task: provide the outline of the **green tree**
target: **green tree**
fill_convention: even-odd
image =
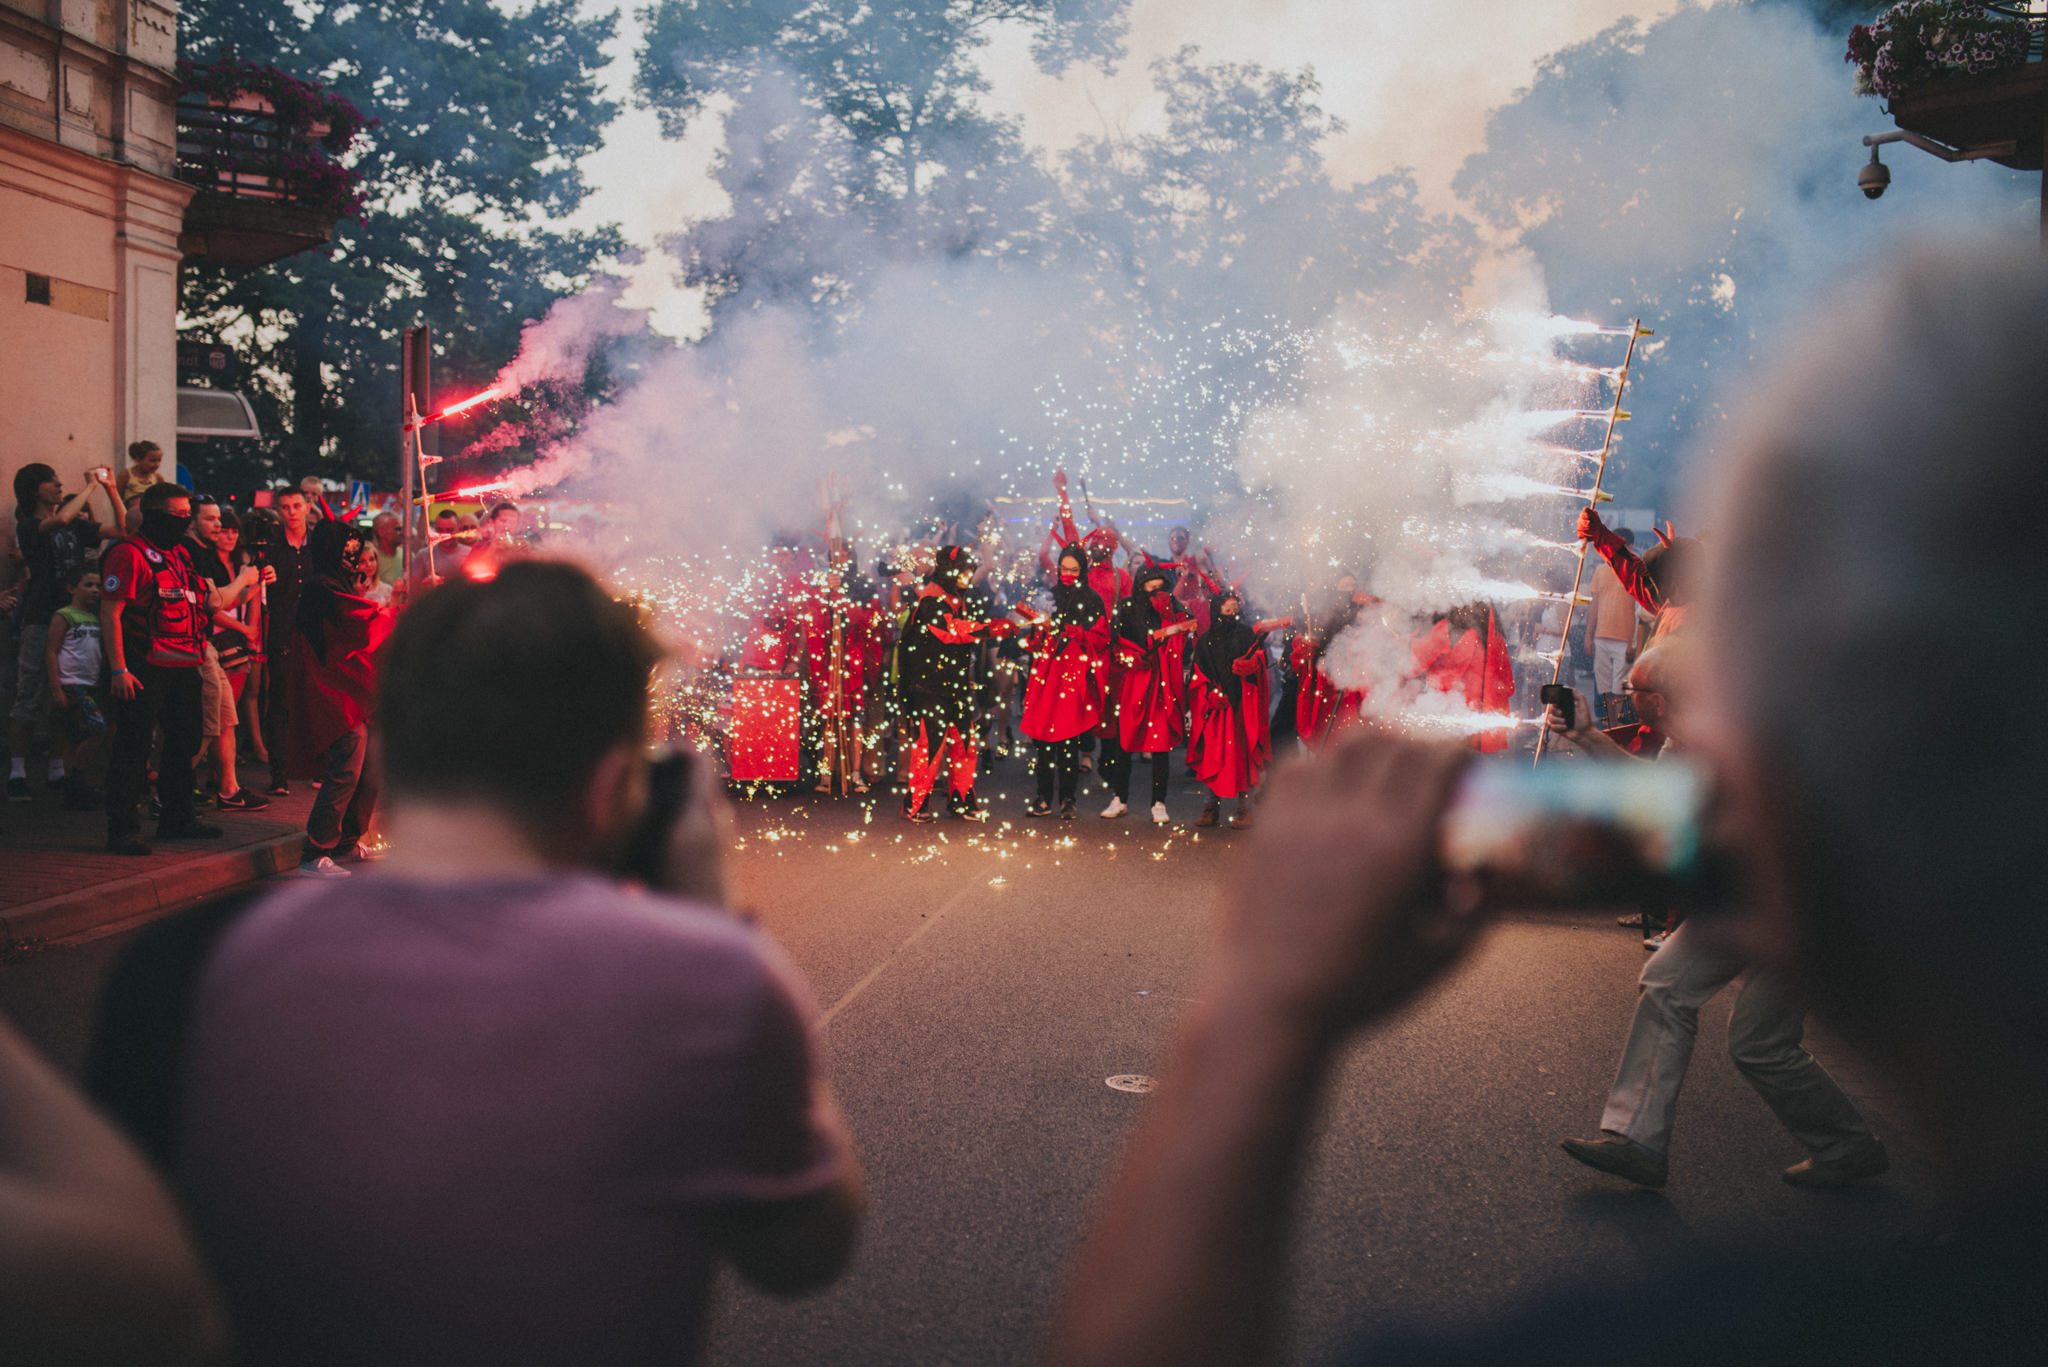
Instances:
[[[989,112],[980,101],[988,86],[976,62],[1000,24],[1026,27],[1040,67],[1055,74],[1077,60],[1108,67],[1120,56],[1126,0],[908,0],[881,6],[861,1],[658,0],[649,10],[636,87],[674,137],[713,107],[725,107],[728,144],[717,174],[734,205],[726,219],[693,227],[669,244],[682,262],[686,281],[706,288],[715,316],[767,303],[800,304],[838,323],[862,298],[860,282],[878,266],[927,257],[1002,256],[1035,251],[1052,185],[1033,167],[1013,123]]]
[[[201,477],[224,487],[306,472],[383,478],[394,463],[400,404],[395,342],[401,328],[426,321],[436,332],[436,386],[456,392],[485,380],[516,352],[521,324],[588,279],[598,261],[620,249],[615,232],[577,233],[550,226],[586,194],[577,161],[596,147],[616,107],[600,97],[597,80],[615,17],[579,18],[575,0],[538,0],[516,14],[485,0],[312,0],[285,6],[264,0],[188,0],[182,9],[184,53],[200,63],[227,50],[323,84],[379,121],[357,163],[371,192],[364,217],[337,225],[334,243],[250,272],[195,265],[186,272],[181,329],[188,335],[231,342],[257,367],[253,396],[269,437],[252,460],[203,459]]]

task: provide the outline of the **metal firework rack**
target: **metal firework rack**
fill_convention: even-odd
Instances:
[[[1621,408],[1636,346],[1640,339],[1655,335],[1643,327],[1639,316],[1631,321],[1627,351],[1617,374],[1614,397],[1607,418],[1603,441],[1586,505],[1589,510],[1612,498],[1603,488],[1605,470],[1611,453],[1616,425],[1632,416]],[[1565,663],[1570,653],[1571,631],[1577,606],[1582,602],[1581,591],[1590,541],[1580,540],[1572,589],[1567,599],[1557,655],[1553,663],[1552,685],[1561,682]],[[1533,762],[1540,763],[1546,751],[1550,733],[1547,726],[1539,729]]]

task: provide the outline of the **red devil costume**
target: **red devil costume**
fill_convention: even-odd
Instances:
[[[1151,754],[1154,820],[1163,820],[1168,753],[1183,741],[1185,730],[1185,661],[1193,620],[1177,606],[1172,596],[1173,572],[1162,566],[1152,565],[1140,570],[1139,591],[1119,604],[1112,618],[1111,646],[1121,667],[1112,682],[1114,722],[1105,741],[1105,776],[1117,798],[1105,815],[1121,815],[1129,800],[1130,755]]]
[[[1189,764],[1213,795],[1199,824],[1214,825],[1217,798],[1238,798],[1241,804],[1233,825],[1244,825],[1243,800],[1256,789],[1271,757],[1268,680],[1264,637],[1244,620],[1239,596],[1227,589],[1211,595],[1211,627],[1198,638],[1193,654],[1195,674],[1188,748]]]
[[[310,572],[297,606],[298,640],[291,656],[289,773],[294,777],[320,777],[321,789],[308,818],[305,862],[352,849],[374,814],[379,784],[374,766],[367,768],[369,727],[375,692],[375,659],[396,620],[391,604],[378,605],[362,595],[369,586],[361,566],[365,535],[351,525],[322,520],[308,536]]]
[[[1415,671],[1430,690],[1460,695],[1471,711],[1508,714],[1514,689],[1513,671],[1507,648],[1490,605],[1475,605],[1453,612],[1413,640]],[[1508,730],[1487,731],[1473,738],[1474,747],[1490,754],[1508,748]]]
[[[949,811],[968,820],[986,819],[973,791],[977,751],[973,740],[977,685],[973,671],[979,644],[1015,633],[1014,623],[977,617],[962,596],[972,579],[975,562],[962,546],[943,546],[906,622],[899,657],[899,685],[903,733],[910,748],[904,813],[914,822],[935,819],[927,806],[941,761],[950,762]]]
[[[1342,599],[1320,624],[1295,636],[1288,649],[1288,663],[1299,683],[1295,716],[1297,733],[1308,750],[1320,751],[1337,730],[1364,719],[1369,689],[1340,689],[1323,668],[1328,647],[1357,621],[1362,607],[1379,605],[1380,600],[1367,597],[1362,604],[1356,595]]]
[[[1108,622],[1099,597],[1084,580],[1086,557],[1079,545],[1069,544],[1058,555],[1052,614],[1034,623],[1028,642],[1034,660],[1026,687],[1021,727],[1037,744],[1037,797],[1026,809],[1033,816],[1049,815],[1057,787],[1061,819],[1071,819],[1078,781],[1081,738],[1099,725],[1103,717],[1105,668],[1109,642]]]

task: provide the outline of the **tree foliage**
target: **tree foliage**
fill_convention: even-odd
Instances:
[[[257,367],[252,396],[269,437],[252,457],[210,452],[199,460],[202,479],[225,487],[304,472],[382,478],[394,462],[400,411],[396,337],[403,327],[427,322],[436,332],[436,385],[456,389],[485,380],[516,352],[520,325],[587,278],[597,260],[619,248],[615,233],[574,233],[551,226],[586,195],[577,161],[596,147],[616,108],[598,95],[597,78],[615,19],[578,17],[576,0],[539,0],[513,15],[487,0],[312,0],[286,6],[263,0],[188,0],[182,9],[184,51],[200,61],[228,50],[320,82],[380,121],[360,162],[372,195],[362,220],[339,223],[330,250],[304,252],[256,271],[189,266],[183,294],[184,335],[230,342]]]
[[[733,205],[725,219],[695,226],[669,245],[683,262],[685,281],[706,289],[715,316],[771,303],[807,307],[831,325],[845,322],[862,297],[862,282],[876,265],[927,257],[1005,257],[1038,249],[1039,215],[1052,187],[1032,163],[1013,123],[990,112],[981,99],[988,87],[977,61],[1000,25],[1027,28],[1039,66],[1054,73],[1079,60],[1108,67],[1120,55],[1126,0],[909,0],[878,6],[861,0],[743,3],[733,0],[659,0],[648,11],[636,87],[672,136],[679,136],[716,103],[726,109],[727,146],[717,174]]]

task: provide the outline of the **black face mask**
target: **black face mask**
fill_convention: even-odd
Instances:
[[[168,549],[184,537],[193,520],[190,514],[178,516],[165,509],[153,509],[143,512],[141,524],[142,535],[158,547]]]

